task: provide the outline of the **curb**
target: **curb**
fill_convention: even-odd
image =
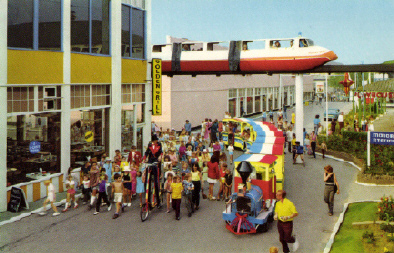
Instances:
[[[37,209],[30,212],[22,213],[19,215],[11,218],[11,219],[0,222],[0,227],[6,224],[7,224],[21,220],[23,218],[30,216],[30,215],[40,213],[42,210],[43,212],[43,207],[41,207]],[[62,199],[61,201],[57,202],[54,203],[55,206],[60,206],[66,203],[66,199]],[[80,194],[76,194],[75,197],[78,198],[82,196],[81,192]],[[51,206],[49,203],[47,206],[47,210],[48,210],[52,207]]]
[[[339,217],[338,220],[334,226],[334,230],[330,237],[330,238],[325,247],[323,252],[325,253],[329,253],[334,242],[335,235],[336,235],[339,230],[340,227],[343,222],[344,218],[344,216],[348,208],[349,204],[355,203],[370,202],[378,202],[381,200],[361,200],[363,201],[359,201],[344,203],[344,207],[342,212]]]

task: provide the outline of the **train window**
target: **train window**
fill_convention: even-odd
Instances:
[[[229,49],[229,43],[227,42],[210,42],[208,43],[207,44],[207,51],[224,51]]]
[[[266,44],[265,40],[256,40],[254,41],[247,41],[247,49],[250,50],[261,49],[265,49],[265,42]]]
[[[309,46],[314,46],[314,42],[312,40],[308,39],[306,39],[307,42]]]
[[[152,52],[162,52],[162,46],[160,45],[153,45]]]
[[[293,46],[293,40],[271,40],[270,43],[270,47],[273,48],[289,48]]]
[[[182,44],[182,51],[202,51],[203,49],[203,43],[184,43],[186,44]]]

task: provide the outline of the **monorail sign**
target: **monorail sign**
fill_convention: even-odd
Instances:
[[[391,99],[392,98],[394,98],[394,92],[356,92],[355,91],[354,96],[357,96],[359,98],[363,97],[368,98],[387,98],[387,97]]]

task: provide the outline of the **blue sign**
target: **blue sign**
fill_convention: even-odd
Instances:
[[[31,154],[35,154],[39,152],[40,152],[41,148],[41,143],[38,141],[34,141],[30,142],[29,150]]]
[[[388,145],[394,145],[394,132],[370,132],[370,142],[371,144]]]

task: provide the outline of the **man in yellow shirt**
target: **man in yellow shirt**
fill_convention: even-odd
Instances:
[[[279,221],[277,225],[278,229],[280,242],[282,243],[283,248],[283,252],[290,252],[288,245],[288,243],[293,243],[293,251],[297,251],[299,244],[295,237],[296,236],[292,236],[293,225],[293,221],[294,217],[299,216],[294,205],[291,201],[286,198],[286,192],[280,189],[276,194],[277,202],[276,202],[274,219]]]

